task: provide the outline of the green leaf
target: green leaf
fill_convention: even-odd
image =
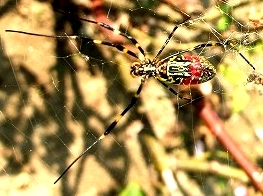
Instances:
[[[228,29],[232,22],[232,19],[231,6],[230,6],[226,4],[222,4],[221,3],[220,8],[223,14],[222,17],[218,20],[217,25],[217,29],[222,32],[222,31],[226,31]]]
[[[225,79],[231,84],[232,88],[231,92],[231,96],[232,100],[231,99],[232,110],[235,114],[236,113],[243,111],[246,108],[250,101],[250,97],[246,91],[244,84],[242,81],[245,81],[247,76],[246,75],[243,70],[238,68],[238,67],[233,66],[229,66],[222,64],[219,67],[219,72],[223,74]]]
[[[244,86],[239,86],[235,88],[234,87],[232,99],[231,105],[232,103],[232,107],[233,113],[237,113],[241,112],[246,108],[250,101],[250,96],[247,94],[245,89]]]
[[[134,182],[131,182],[121,191],[120,196],[146,196],[146,195],[138,184]]]

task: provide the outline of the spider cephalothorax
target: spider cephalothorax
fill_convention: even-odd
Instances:
[[[145,58],[145,59],[139,62],[134,62],[131,67],[130,74],[134,77],[142,77],[146,78],[155,77],[157,74],[158,76],[158,70],[156,68],[156,63],[147,58]]]

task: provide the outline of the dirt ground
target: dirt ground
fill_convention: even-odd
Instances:
[[[177,97],[171,93],[156,80],[150,78],[145,84],[138,102],[121,120],[111,134],[95,145],[54,185],[57,178],[75,158],[96,141],[114,119],[130,102],[140,83],[140,79],[131,77],[129,68],[136,59],[109,47],[91,44],[91,40],[70,40],[69,35],[85,35],[91,38],[122,44],[133,51],[138,51],[129,41],[96,25],[78,20],[75,14],[98,21],[103,21],[103,13],[110,18],[106,22],[135,37],[150,58],[158,52],[175,23],[182,20],[182,16],[165,1],[138,1],[102,2],[103,8],[94,7],[96,1],[57,2],[28,0],[0,2],[0,33],[1,39],[0,70],[0,165],[1,169],[0,182],[0,195],[119,195],[142,195],[142,191],[147,195],[234,195],[234,192],[243,188],[250,195],[261,195],[234,161],[226,148],[220,145],[196,113],[193,102],[201,97],[194,97],[196,92],[202,92],[202,97],[209,101],[218,115],[229,135],[235,140],[251,162],[259,167],[263,168],[263,125],[262,84],[245,83],[252,69],[235,51],[218,47],[204,48],[198,54],[204,55],[215,65],[218,72],[214,80],[195,86],[172,87],[181,94]],[[180,9],[192,15],[192,21],[179,27],[174,36],[161,56],[165,57],[175,51],[190,48],[198,44],[221,39],[235,39],[241,53],[256,67],[258,73],[262,68],[262,25],[258,19],[262,19],[263,4],[258,2],[247,2],[240,4],[229,2],[232,10],[231,16],[232,22],[230,27],[220,33],[218,21],[224,20],[218,4],[211,1],[209,5],[195,0],[177,2]],[[57,39],[4,31],[8,29],[50,35],[63,35],[64,39]],[[168,182],[162,179],[163,171],[172,172],[172,176],[164,177]],[[73,13],[71,15],[57,13],[53,10],[60,10]],[[188,97],[190,101],[179,98]]]

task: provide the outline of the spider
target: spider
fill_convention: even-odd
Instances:
[[[19,33],[37,36],[56,38],[63,38],[87,40],[95,44],[108,46],[114,48],[135,58],[138,60],[130,65],[130,74],[134,77],[141,77],[141,82],[136,92],[132,98],[128,106],[118,115],[116,117],[100,137],[91,145],[87,148],[76,158],[72,162],[56,180],[54,183],[55,185],[73,165],[86,153],[101,140],[111,133],[115,127],[122,118],[137,102],[145,82],[150,78],[154,78],[159,82],[173,94],[178,95],[176,91],[169,86],[174,84],[181,85],[201,84],[210,80],[215,76],[216,72],[215,68],[205,57],[201,56],[185,54],[185,53],[208,47],[220,46],[225,48],[229,46],[236,50],[241,57],[255,70],[255,68],[240,52],[235,49],[234,45],[230,41],[220,42],[209,42],[200,44],[192,48],[176,52],[160,60],[159,57],[173,36],[178,27],[190,20],[191,17],[187,14],[180,11],[185,17],[185,19],[177,25],[175,25],[162,46],[153,59],[147,57],[144,50],[135,38],[120,31],[112,27],[105,23],[78,17],[76,18],[80,20],[98,25],[128,39],[138,50],[143,55],[142,59],[134,52],[124,47],[123,45],[101,40],[92,39],[86,36],[66,36],[46,35],[14,30],[6,30],[6,32]],[[72,14],[60,11],[56,11],[60,13],[72,16]]]

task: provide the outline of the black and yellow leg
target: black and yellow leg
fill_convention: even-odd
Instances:
[[[113,47],[120,51],[136,58],[139,59],[139,57],[132,51],[119,44],[117,44],[105,41],[99,40],[94,40],[85,36],[66,36],[68,35],[63,36],[47,35],[43,34],[31,33],[23,31],[11,30],[6,30],[6,32],[8,32],[24,34],[35,36],[47,37],[51,38],[62,39],[72,39],[77,40],[77,39],[89,41],[94,43],[94,44],[110,46],[111,47]]]
[[[113,47],[122,52],[130,55],[131,56],[135,57],[135,58],[139,59],[139,57],[132,51],[119,44],[117,44],[105,41],[99,40],[95,40],[89,39],[95,44],[99,44],[108,46]],[[84,40],[88,38],[81,38],[80,36],[80,39],[84,39]]]
[[[115,117],[115,119],[109,126],[106,130],[103,135],[105,136],[109,134],[114,128],[123,116],[135,105],[138,99],[142,89],[143,88],[144,80],[142,80],[140,85],[135,94],[132,98],[130,103],[119,115]]]
[[[162,46],[161,48],[156,55],[153,60],[154,61],[156,61],[164,49],[171,39],[175,31],[178,29],[179,25],[176,25],[171,32],[165,42]],[[186,19],[185,19],[179,24],[182,24],[189,20],[191,17],[189,15],[185,14],[183,14],[187,16]]]
[[[173,94],[179,97],[180,99],[191,100],[190,98],[182,97],[177,93],[179,92],[177,92],[172,88],[170,87],[165,83],[158,79],[157,79],[161,84]]]
[[[96,24],[104,28],[114,32],[115,34],[120,35],[130,40],[137,49],[138,47],[138,49],[143,55],[144,56],[145,56],[145,52],[139,44],[137,40],[130,36],[112,27],[105,23],[101,22],[99,22],[83,18],[79,17],[78,15],[65,12],[61,11],[56,11],[56,12],[75,17],[79,20],[80,20],[91,23]]]
[[[143,87],[144,82],[145,82],[143,78],[141,81],[141,83],[135,94],[132,98],[130,103],[119,115],[115,117],[115,119],[108,127],[102,135],[91,145],[87,148],[69,165],[57,179],[54,183],[55,185],[72,166],[75,163],[88,151],[101,140],[107,136],[107,135],[111,133],[111,132],[115,127],[121,119],[136,103],[138,99],[140,94]]]

